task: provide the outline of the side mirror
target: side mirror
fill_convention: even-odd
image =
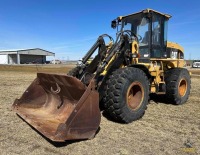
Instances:
[[[111,26],[114,30],[116,28],[117,24],[116,20],[114,20],[111,22]]]

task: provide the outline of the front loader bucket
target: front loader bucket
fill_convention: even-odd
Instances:
[[[42,134],[49,139],[53,141],[60,141],[80,139],[89,139],[93,138],[99,126],[100,122],[99,98],[99,94],[95,89],[95,85],[92,79],[90,83],[88,87],[87,87],[80,81],[76,78],[64,75],[50,74],[38,73],[37,77],[27,89],[24,93],[20,99],[16,99],[12,106],[13,110],[21,117],[32,126]]]

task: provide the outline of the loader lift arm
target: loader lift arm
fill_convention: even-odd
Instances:
[[[111,73],[117,69],[119,69],[121,65],[123,65],[127,66],[131,64],[132,58],[131,44],[132,41],[135,40],[138,42],[138,39],[136,35],[132,32],[128,30],[127,30],[120,32],[117,37],[116,41],[112,48],[110,49],[109,53],[103,62],[103,65],[99,66],[97,70],[97,75],[96,73],[95,79],[97,79],[105,68],[106,67],[107,67],[107,72],[105,76],[101,79],[101,83],[97,88],[100,93],[103,88],[103,87],[105,84],[106,80]],[[113,57],[115,57],[114,60],[108,65],[109,61],[110,62]],[[97,86],[99,82],[98,80],[97,80]]]
[[[108,37],[109,38],[111,43],[115,42],[114,41],[112,37],[106,34],[102,34],[104,35],[100,35],[97,40],[94,44],[81,60],[80,64],[76,65],[78,66],[76,67],[70,71],[67,75],[73,76],[77,78],[83,82],[84,84],[88,85],[90,81],[103,59],[105,59],[107,51],[108,51],[107,46],[106,48],[104,37]],[[90,63],[88,63],[88,60],[92,58],[91,57],[96,51],[97,49],[98,51],[98,53]]]
[[[122,31],[118,34],[115,42],[110,49],[107,48],[105,44],[104,37],[108,37],[112,43],[113,42],[114,42],[113,38],[110,36],[106,34],[99,36],[97,40],[91,48],[82,59],[81,64],[76,67],[67,74],[75,77],[82,81],[85,85],[88,85],[93,77],[96,81],[96,85],[100,82],[102,82],[102,85],[109,74],[113,71],[119,68],[123,64],[128,66],[131,62],[131,51],[130,44],[133,40],[131,39],[138,41],[137,37],[134,33],[129,30],[124,30],[126,31]],[[88,64],[87,62],[91,57],[98,48],[98,53],[92,61]],[[107,74],[102,78],[98,78],[102,75],[101,74],[105,69],[106,67],[107,69]],[[115,55],[115,59],[113,61],[111,60]],[[100,86],[101,85],[97,86],[97,90]]]

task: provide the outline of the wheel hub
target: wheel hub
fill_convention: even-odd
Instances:
[[[181,79],[179,85],[179,94],[182,98],[186,93],[187,89],[187,81],[185,79]]]
[[[127,93],[127,103],[129,107],[130,108],[132,108],[130,109],[134,111],[136,110],[140,107],[144,97],[144,91],[142,86],[141,83],[137,82],[133,82],[129,87]]]

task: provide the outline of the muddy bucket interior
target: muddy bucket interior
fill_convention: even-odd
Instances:
[[[12,106],[14,111],[27,122],[46,137],[54,141],[61,141],[79,139],[88,139],[93,138],[99,126],[100,122],[99,97],[98,93],[95,89],[93,79],[87,88],[82,82],[75,78],[70,76],[53,74],[38,73],[37,77],[27,89],[24,93],[20,99],[16,99]]]

